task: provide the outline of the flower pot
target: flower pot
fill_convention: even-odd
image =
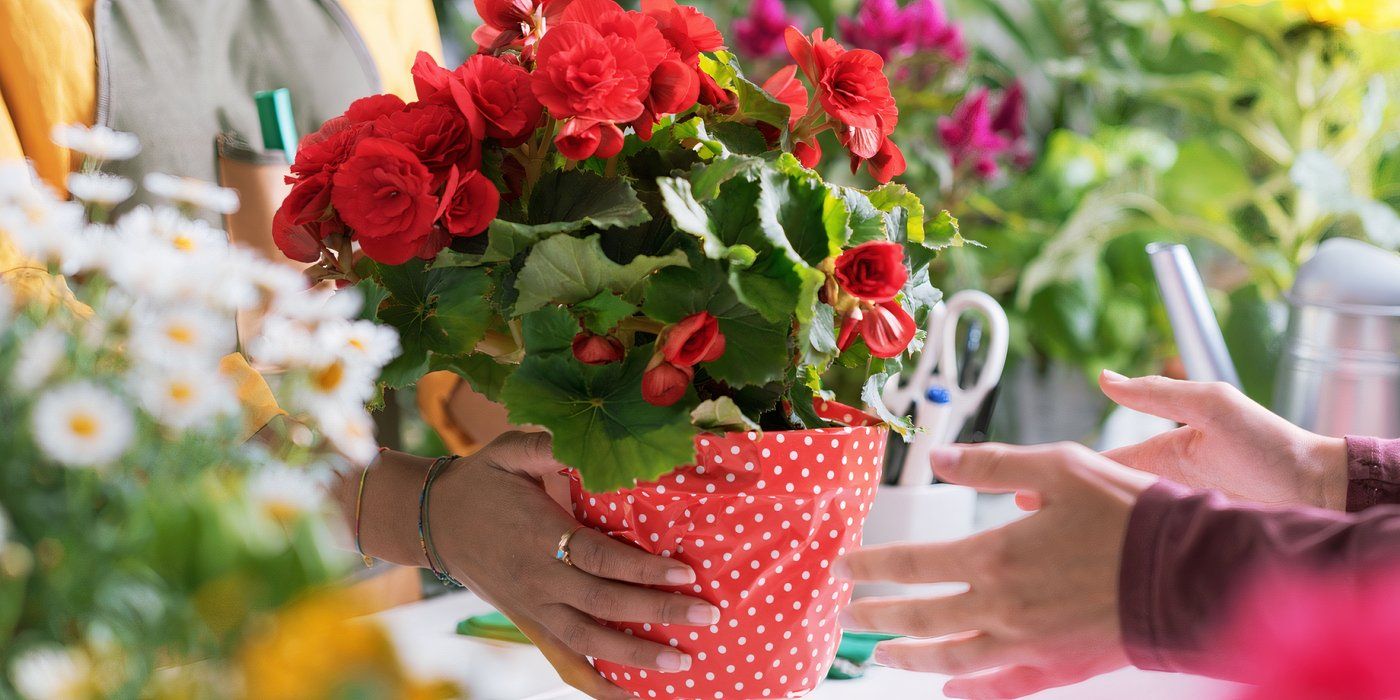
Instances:
[[[791,431],[697,435],[697,464],[679,468],[658,480],[617,492],[589,493],[573,474],[571,493],[576,515],[586,525],[648,551],[682,561],[694,568],[698,580],[691,586],[668,588],[707,600],[721,609],[721,620],[710,628],[620,623],[611,625],[627,633],[676,647],[693,657],[690,670],[671,674],[598,660],[595,665],[606,678],[641,698],[731,698],[798,697],[813,689],[825,675],[841,638],[836,614],[851,598],[851,585],[830,573],[835,559],[860,544],[862,526],[878,485],[888,429],[866,414],[835,403],[818,402],[820,414],[847,427]]]

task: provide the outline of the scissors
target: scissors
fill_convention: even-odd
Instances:
[[[929,311],[927,334],[923,351],[912,375],[901,385],[901,377],[892,377],[882,390],[882,399],[891,412],[902,415],[913,405],[915,426],[920,429],[906,451],[899,478],[899,485],[923,485],[933,481],[928,455],[932,446],[953,442],[967,421],[975,414],[990,391],[999,383],[1005,364],[1009,339],[1009,325],[1005,312],[991,296],[977,290],[964,290],[937,304]],[[983,368],[970,387],[963,387],[959,381],[959,360],[956,349],[958,320],[970,311],[985,317],[987,325],[983,333],[983,343],[988,349]]]

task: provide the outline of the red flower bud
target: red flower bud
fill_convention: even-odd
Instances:
[[[897,302],[889,301],[868,309],[861,320],[859,330],[874,357],[891,358],[899,355],[905,350],[915,335],[917,328],[913,318]]]
[[[661,343],[661,352],[667,362],[682,367],[691,367],[700,362],[708,362],[719,358],[723,353],[725,346],[725,338],[719,328],[717,319],[704,310],[691,315],[672,325],[663,331]]]
[[[889,358],[897,356],[905,350],[917,331],[915,321],[898,302],[890,301],[876,305],[863,304],[843,317],[838,339],[838,348],[844,352],[859,337],[863,337],[870,352],[874,357]]]
[[[641,388],[642,396],[647,402],[657,406],[671,406],[684,396],[695,372],[689,367],[679,367],[664,360],[658,353],[652,359],[644,373]]]
[[[793,145],[793,154],[805,168],[815,168],[820,162],[823,154],[820,144],[814,136],[808,141],[800,141]]]
[[[899,244],[887,241],[868,241],[844,252],[836,260],[834,274],[841,286],[847,293],[869,302],[881,303],[890,301],[900,292],[908,277],[908,271],[904,264],[903,249]]]
[[[625,354],[623,346],[619,340],[611,336],[596,334],[586,331],[577,334],[572,340],[571,347],[574,357],[584,364],[595,365],[605,365],[622,360]]]

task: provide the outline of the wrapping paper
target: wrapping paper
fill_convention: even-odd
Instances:
[[[575,474],[571,475],[571,494],[576,517],[586,525],[650,552],[688,563],[697,573],[695,585],[667,588],[703,599],[721,608],[720,623],[709,627],[608,623],[627,633],[675,647],[693,656],[689,671],[674,673],[637,669],[597,659],[594,666],[608,679],[641,698],[775,698],[804,696],[825,676],[841,639],[836,614],[851,598],[851,585],[830,574],[834,559],[859,545],[862,526],[878,485],[887,432],[873,417],[834,402],[817,402],[822,416],[848,427],[793,431],[697,435],[697,464],[679,468],[660,479],[617,492],[588,493]]]

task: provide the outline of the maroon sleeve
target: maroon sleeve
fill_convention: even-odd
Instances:
[[[1178,671],[1229,677],[1228,669],[1213,667],[1207,648],[1215,625],[1226,618],[1237,587],[1249,580],[1253,572],[1266,567],[1322,567],[1343,566],[1359,570],[1400,560],[1400,506],[1378,505],[1361,514],[1346,514],[1315,508],[1274,509],[1231,502],[1217,492],[1192,490],[1163,479],[1141,495],[1130,516],[1121,565],[1119,584],[1120,625],[1131,663],[1143,669]]]
[[[1386,440],[1369,437],[1347,436],[1346,441],[1348,465],[1347,512],[1358,512],[1379,504],[1400,504],[1400,439]]]

